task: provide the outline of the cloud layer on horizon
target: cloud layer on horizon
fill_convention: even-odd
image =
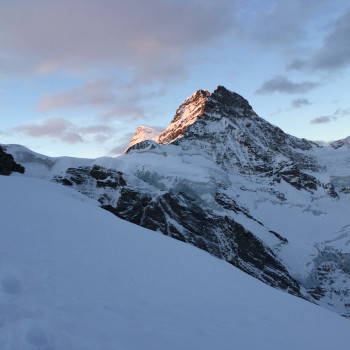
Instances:
[[[104,125],[91,125],[83,127],[75,125],[75,124],[63,118],[49,118],[39,123],[29,123],[20,125],[13,129],[15,132],[35,138],[48,138],[56,141],[60,141],[69,144],[74,144],[92,141],[98,143],[103,143],[111,137],[115,131],[114,128]]]

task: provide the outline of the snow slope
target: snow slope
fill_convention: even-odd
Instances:
[[[238,349],[242,350],[269,349],[345,350],[350,342],[349,320],[295,297],[269,287],[226,263],[196,248],[124,221],[99,208],[98,203],[70,189],[38,179],[17,175],[8,177],[0,176],[1,213],[0,256],[0,349],[7,350],[61,349],[70,350],[189,349]]]

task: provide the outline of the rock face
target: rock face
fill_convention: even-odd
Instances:
[[[251,174],[258,173],[268,175],[274,174],[277,179],[284,171],[286,174],[292,170],[294,177],[302,176],[297,171],[308,170],[317,170],[318,166],[313,158],[307,156],[302,152],[319,146],[307,140],[302,140],[287,134],[256,115],[246,99],[235,93],[230,92],[220,85],[209,97],[201,99],[201,107],[196,102],[196,110],[201,112],[189,126],[186,133],[180,133],[182,137],[174,142],[183,149],[196,147],[202,149],[206,155],[212,157],[226,172],[238,169],[240,173]],[[181,130],[175,129],[173,133],[178,135]],[[158,143],[165,143],[161,135]]]
[[[301,296],[299,284],[292,278],[284,266],[270,249],[253,234],[228,216],[217,215],[212,211],[197,204],[195,199],[181,192],[177,194],[166,193],[155,198],[127,188],[123,188],[116,207],[106,205],[102,206],[119,217],[155,231],[159,230],[164,234],[174,238],[191,244],[221,259],[225,260],[244,271],[258,278],[267,284],[295,295]],[[281,243],[285,242],[282,237]]]
[[[178,109],[173,119],[170,124],[159,136],[158,142],[161,144],[167,144],[172,142],[183,135],[189,126],[193,124],[197,119],[203,115],[204,110],[206,102],[211,94],[205,90],[199,90],[196,92],[182,103]]]
[[[350,171],[348,150],[344,142],[324,148],[310,141],[289,135],[258,116],[245,98],[220,86],[212,93],[200,89],[181,104],[169,126],[154,141],[145,136],[145,128],[139,129],[125,155],[112,160],[105,159],[86,161],[77,160],[57,159],[51,160],[46,157],[24,155],[22,151],[14,152],[30,162],[25,166],[31,168],[31,163],[42,164],[42,176],[71,187],[97,200],[103,208],[126,220],[193,245],[237,267],[271,286],[309,300],[346,316],[350,316],[350,272],[348,260],[350,253],[348,242],[350,238],[348,209],[350,205]]]
[[[17,172],[23,174],[25,170],[24,167],[14,161],[14,159],[12,155],[5,152],[1,146],[0,147],[0,175],[9,175],[13,172]]]
[[[332,142],[330,146],[336,149],[343,147],[350,148],[350,136],[344,139],[333,142]]]
[[[313,261],[313,268],[306,283],[312,296],[320,305],[325,306],[345,305],[345,307],[341,313],[341,316],[350,317],[350,310],[348,305],[350,293],[350,282],[349,278],[350,272],[350,253],[345,253],[340,249],[335,248],[328,244],[318,248],[319,252]]]

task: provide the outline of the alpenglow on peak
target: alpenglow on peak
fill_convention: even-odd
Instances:
[[[182,137],[186,133],[187,129],[203,117],[209,118],[213,117],[216,119],[227,118],[229,119],[251,117],[255,114],[248,101],[238,94],[227,89],[223,86],[219,85],[212,94],[206,90],[198,90],[189,97],[180,105],[168,127],[163,132],[159,133],[148,127],[140,126],[137,130],[127,149],[128,150],[134,145],[143,141],[152,140],[160,144],[169,144]]]
[[[172,142],[183,135],[190,125],[196,122],[198,118],[202,117],[206,110],[217,107],[218,108],[224,107],[234,111],[240,110],[240,109],[252,112],[252,108],[249,104],[248,101],[238,94],[231,91],[220,85],[211,93],[206,90],[198,90],[181,104],[177,110],[175,115],[169,126],[160,134],[158,142],[161,144],[167,144]]]

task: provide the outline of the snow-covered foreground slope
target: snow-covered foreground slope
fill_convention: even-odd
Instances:
[[[196,248],[124,221],[99,208],[96,202],[70,189],[44,181],[18,175],[9,177],[0,176],[1,213],[0,256],[0,349],[42,349],[83,350],[174,349],[238,349],[243,350],[270,349],[344,350],[350,342],[349,321],[337,315],[303,300],[271,288],[226,263]]]

